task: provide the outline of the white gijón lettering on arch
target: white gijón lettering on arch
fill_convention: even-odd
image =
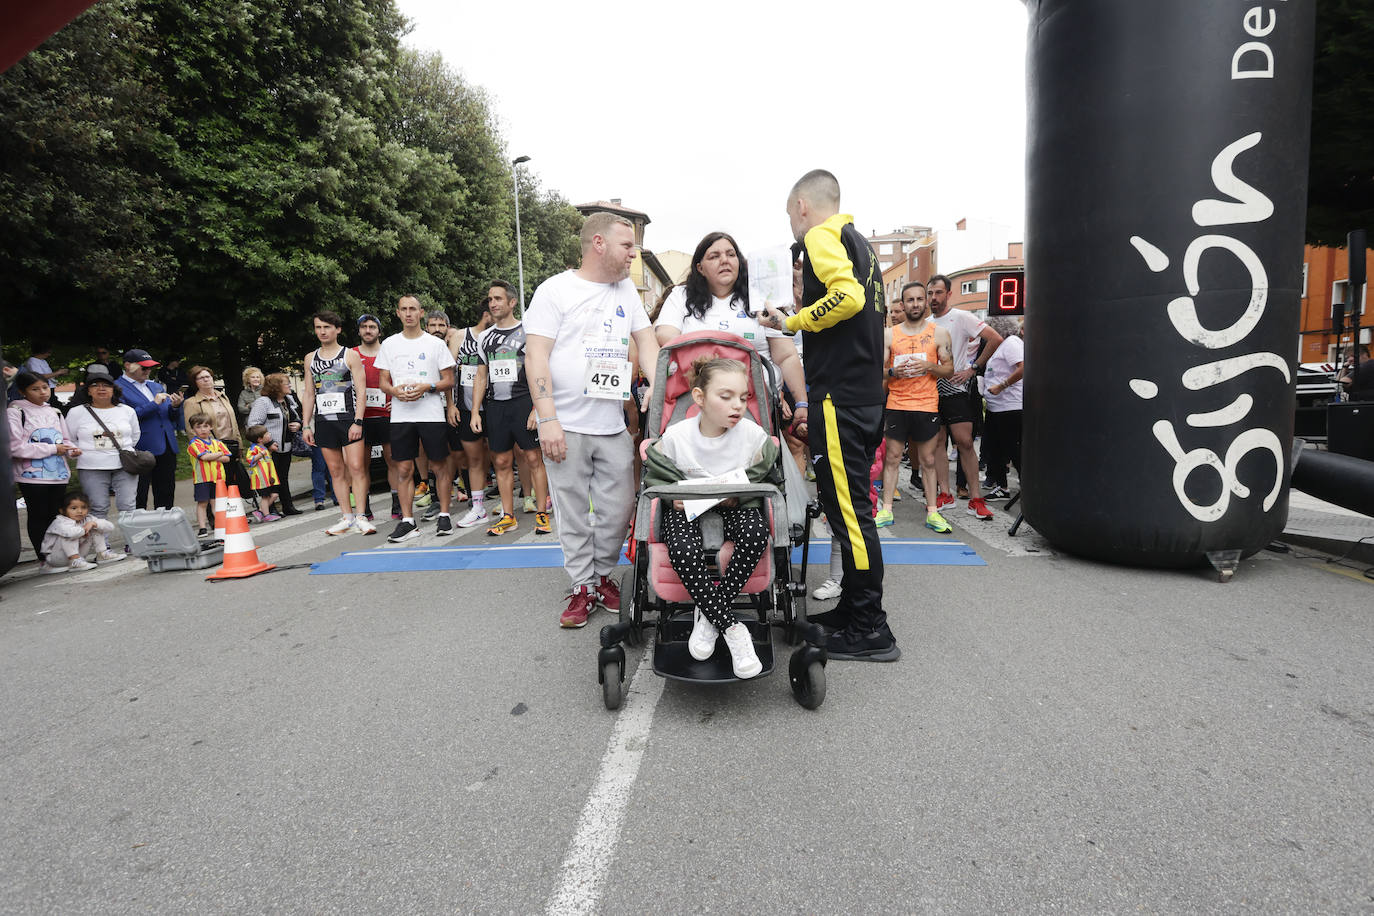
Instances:
[[[1233,236],[1214,232],[1199,235],[1186,247],[1181,262],[1182,278],[1189,295],[1173,299],[1166,308],[1171,324],[1184,340],[1209,352],[1241,344],[1262,320],[1268,304],[1269,284],[1265,267],[1251,247]],[[1175,463],[1172,484],[1182,507],[1201,522],[1215,522],[1225,516],[1233,496],[1243,500],[1251,495],[1250,488],[1240,482],[1236,473],[1241,460],[1253,450],[1269,451],[1274,460],[1274,481],[1262,501],[1264,511],[1269,511],[1278,499],[1283,478],[1284,452],[1277,435],[1262,426],[1238,431],[1222,457],[1209,448],[1184,448],[1173,420],[1158,419],[1151,431]],[[1191,215],[1196,226],[1209,228],[1262,223],[1274,214],[1273,203],[1263,192],[1235,176],[1235,161],[1241,153],[1259,147],[1263,134],[1255,131],[1224,147],[1211,162],[1211,177],[1219,193],[1231,199],[1201,199],[1192,206]],[[1201,292],[1200,264],[1209,252],[1227,253],[1244,267],[1249,276],[1249,301],[1243,313],[1230,326],[1214,329],[1201,325],[1193,298]],[[1286,359],[1271,352],[1258,352],[1219,359],[1208,359],[1185,371],[1180,380],[1187,390],[1204,391],[1253,371],[1276,368],[1287,382],[1291,377]],[[1220,429],[1240,425],[1249,415],[1255,399],[1243,393],[1226,404],[1200,404],[1186,416],[1186,426],[1195,429]],[[1221,494],[1210,504],[1198,504],[1186,494],[1189,475],[1204,470],[1218,475]],[[1151,271],[1159,274],[1169,268],[1172,260],[1161,249],[1137,235],[1129,240]],[[1148,379],[1132,379],[1128,386],[1141,399],[1154,399],[1158,387]]]

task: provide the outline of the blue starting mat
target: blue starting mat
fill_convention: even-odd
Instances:
[[[564,565],[561,549],[557,543],[537,544],[402,548],[384,548],[344,553],[335,559],[312,565],[310,575],[321,575],[437,571],[560,568]],[[982,566],[986,564],[969,545],[957,541],[894,539],[882,539],[884,565],[939,565]],[[817,539],[810,543],[809,564],[828,564],[830,555],[830,541]],[[800,563],[801,548],[793,548],[792,562]],[[621,565],[627,565],[622,555]]]

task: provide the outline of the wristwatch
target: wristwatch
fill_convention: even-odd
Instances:
[[[364,426],[364,420],[360,418],[356,418],[352,421],[352,425],[359,426]]]

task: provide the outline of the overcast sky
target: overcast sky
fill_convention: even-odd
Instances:
[[[446,62],[489,93],[510,156],[529,155],[528,168],[573,203],[614,197],[650,215],[646,247],[691,251],[706,232],[719,228],[734,234],[745,252],[791,241],[783,202],[792,182],[810,168],[828,168],[841,180],[843,206],[865,235],[910,223],[942,228],[965,216],[1004,222],[1021,239],[1024,225],[1025,49],[1026,10],[1020,0],[918,0],[768,3],[739,2],[633,3],[601,6],[555,1],[397,0],[414,27],[406,41],[414,47],[442,52]]]

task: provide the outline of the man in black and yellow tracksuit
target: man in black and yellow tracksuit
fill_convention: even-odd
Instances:
[[[882,606],[883,562],[870,493],[869,470],[882,437],[884,330],[886,315],[880,268],[869,245],[854,227],[852,216],[839,213],[839,187],[831,173],[819,171],[803,176],[788,197],[788,212],[798,245],[793,248],[801,263],[802,293],[799,313],[788,317],[770,308],[763,323],[791,332],[802,330],[808,411],[806,417],[820,500],[841,547],[843,566],[842,592],[835,610],[811,618],[833,630],[826,645],[831,658],[894,661],[901,655]]]

